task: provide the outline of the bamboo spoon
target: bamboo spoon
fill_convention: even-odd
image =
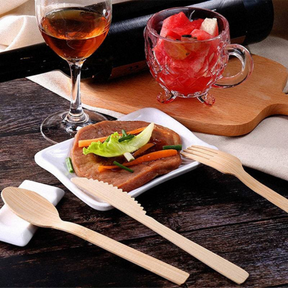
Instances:
[[[120,189],[104,182],[85,178],[77,177],[70,180],[81,189],[105,201],[151,229],[160,235],[185,251],[229,279],[239,284],[243,283],[247,279],[249,275],[245,270],[203,247],[179,234],[160,223],[151,217],[146,215],[146,211],[141,207],[139,203],[126,192],[124,192]]]
[[[181,154],[187,158],[197,161],[213,168],[225,174],[230,174],[235,176],[248,187],[255,192],[286,212],[288,214],[288,199],[287,199],[261,183],[248,174],[243,168],[241,161],[236,157],[232,155],[225,152],[210,148],[202,146],[193,145],[184,150]]]
[[[24,189],[12,187],[8,187],[2,190],[2,196],[3,200],[13,212],[21,218],[39,227],[52,228],[70,233],[77,236],[98,246],[137,265],[138,265],[158,275],[179,285],[183,284],[189,276],[188,273],[150,256],[127,246],[110,238],[79,225],[71,222],[62,221],[59,216],[57,209],[47,200],[38,194],[34,192]]]

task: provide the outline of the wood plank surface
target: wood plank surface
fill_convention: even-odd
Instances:
[[[52,175],[38,166],[34,161],[35,153],[50,145],[40,134],[39,129],[40,122],[49,114],[68,107],[68,102],[30,81],[23,79],[0,84],[1,97],[0,156],[0,190],[8,186],[17,186],[26,179],[60,187],[67,193],[57,206],[62,219],[80,224],[186,271],[191,274],[184,287],[288,287],[288,215],[264,199],[253,192],[233,176],[225,175],[211,168],[201,165],[196,169],[151,189],[137,198],[149,215],[161,223],[218,254],[248,271],[251,277],[242,285],[236,285],[144,226],[122,213],[114,209],[106,212],[97,211],[89,207],[71,193]],[[40,228],[26,247],[17,247],[0,241],[0,287],[176,287],[178,286],[78,238],[60,231]],[[250,174],[264,184],[288,198],[288,182],[255,170],[247,169]],[[4,204],[0,198],[0,207]]]
[[[272,115],[279,114],[288,115],[288,96],[282,92],[287,80],[287,72],[285,67],[271,60],[258,56],[253,56],[254,62],[254,71],[248,80],[238,86],[227,89],[211,89],[211,93],[216,99],[214,106],[208,106],[199,102],[197,99],[184,99],[178,98],[174,101],[168,104],[161,104],[156,100],[156,96],[162,90],[158,84],[152,77],[149,72],[142,73],[123,78],[116,79],[105,84],[86,82],[82,84],[82,92],[83,102],[92,106],[108,109],[126,114],[145,107],[152,107],[157,108],[168,114],[190,129],[191,130],[211,134],[230,136],[236,136],[245,134],[251,131],[265,118]],[[229,71],[235,71],[238,64],[236,60],[229,67]]]

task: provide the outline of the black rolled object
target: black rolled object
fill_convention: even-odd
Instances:
[[[149,18],[155,13],[164,9],[179,6],[194,6],[214,10],[226,17],[230,25],[231,42],[243,44],[244,45],[262,41],[268,36],[272,28],[274,19],[274,13],[272,0],[211,0],[207,1],[179,0],[165,0],[160,1],[148,0],[138,0],[125,2],[113,5],[113,18],[110,30],[106,39],[97,51],[85,61],[82,71],[82,79],[87,78],[93,78],[98,81],[106,81],[111,78],[139,71],[145,67],[145,60],[143,31]],[[69,68],[66,62],[58,56],[44,43],[0,53],[0,82],[1,82],[43,73],[54,70],[60,70],[69,75]]]

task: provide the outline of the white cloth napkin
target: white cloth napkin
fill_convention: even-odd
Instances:
[[[0,210],[0,241],[8,243],[22,247],[27,245],[32,238],[37,229],[37,227],[33,225],[22,219],[12,212],[12,211],[5,203]],[[47,199],[51,203],[56,206],[61,199],[62,199],[64,195],[64,191],[60,188],[44,184],[29,180],[25,180],[20,184],[19,188],[26,189],[33,191],[37,193]]]
[[[34,0],[10,0],[8,1],[0,1],[0,51],[5,51],[10,50],[29,45],[31,45],[43,42],[43,39],[36,24],[36,20],[34,16]]]
[[[211,135],[200,133],[195,133],[200,139],[240,158],[243,164],[248,167],[254,168],[283,179],[288,180],[288,155],[286,146],[288,142],[288,117],[284,116],[275,116],[263,120],[252,132],[247,135],[239,137],[228,137]],[[34,12],[34,0],[10,0],[8,4],[3,1],[0,5],[0,51],[12,49],[23,46],[38,43],[43,41],[33,16]],[[275,19],[272,34],[262,42],[248,46],[252,53],[277,61],[288,68],[288,19],[287,15],[288,7],[288,0],[274,0]],[[36,76],[28,78],[63,97],[69,98],[70,90],[70,83],[68,78],[60,72],[51,72]],[[116,117],[122,116],[121,114],[106,110],[93,107],[87,107]],[[118,2],[127,0],[114,0]]]

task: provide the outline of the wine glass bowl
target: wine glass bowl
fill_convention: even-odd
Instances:
[[[202,102],[211,105],[214,103],[214,98],[208,91],[213,87],[232,87],[241,83],[249,76],[253,69],[253,60],[248,50],[243,46],[236,44],[230,44],[230,38],[229,25],[227,19],[218,13],[205,9],[190,7],[178,7],[167,9],[154,14],[148,21],[144,32],[146,61],[152,75],[164,90],[157,96],[157,100],[162,103],[170,103],[178,97],[185,98],[197,98]],[[242,66],[239,72],[232,76],[224,77],[223,72],[228,62],[230,56],[234,55],[241,61]],[[214,21],[214,30],[215,34],[210,34],[201,28],[207,18],[206,24]]]
[[[72,85],[71,93],[70,110],[67,112],[59,112],[49,116],[42,123],[40,129],[43,136],[52,143],[56,143],[73,137],[78,130],[89,124],[98,122],[106,119],[103,115],[92,112],[85,113],[82,108],[80,92],[80,81],[81,69],[84,61],[98,49],[106,37],[110,27],[112,15],[112,0],[35,0],[36,19],[41,33],[47,45],[60,57],[64,59],[68,62],[70,68]]]

